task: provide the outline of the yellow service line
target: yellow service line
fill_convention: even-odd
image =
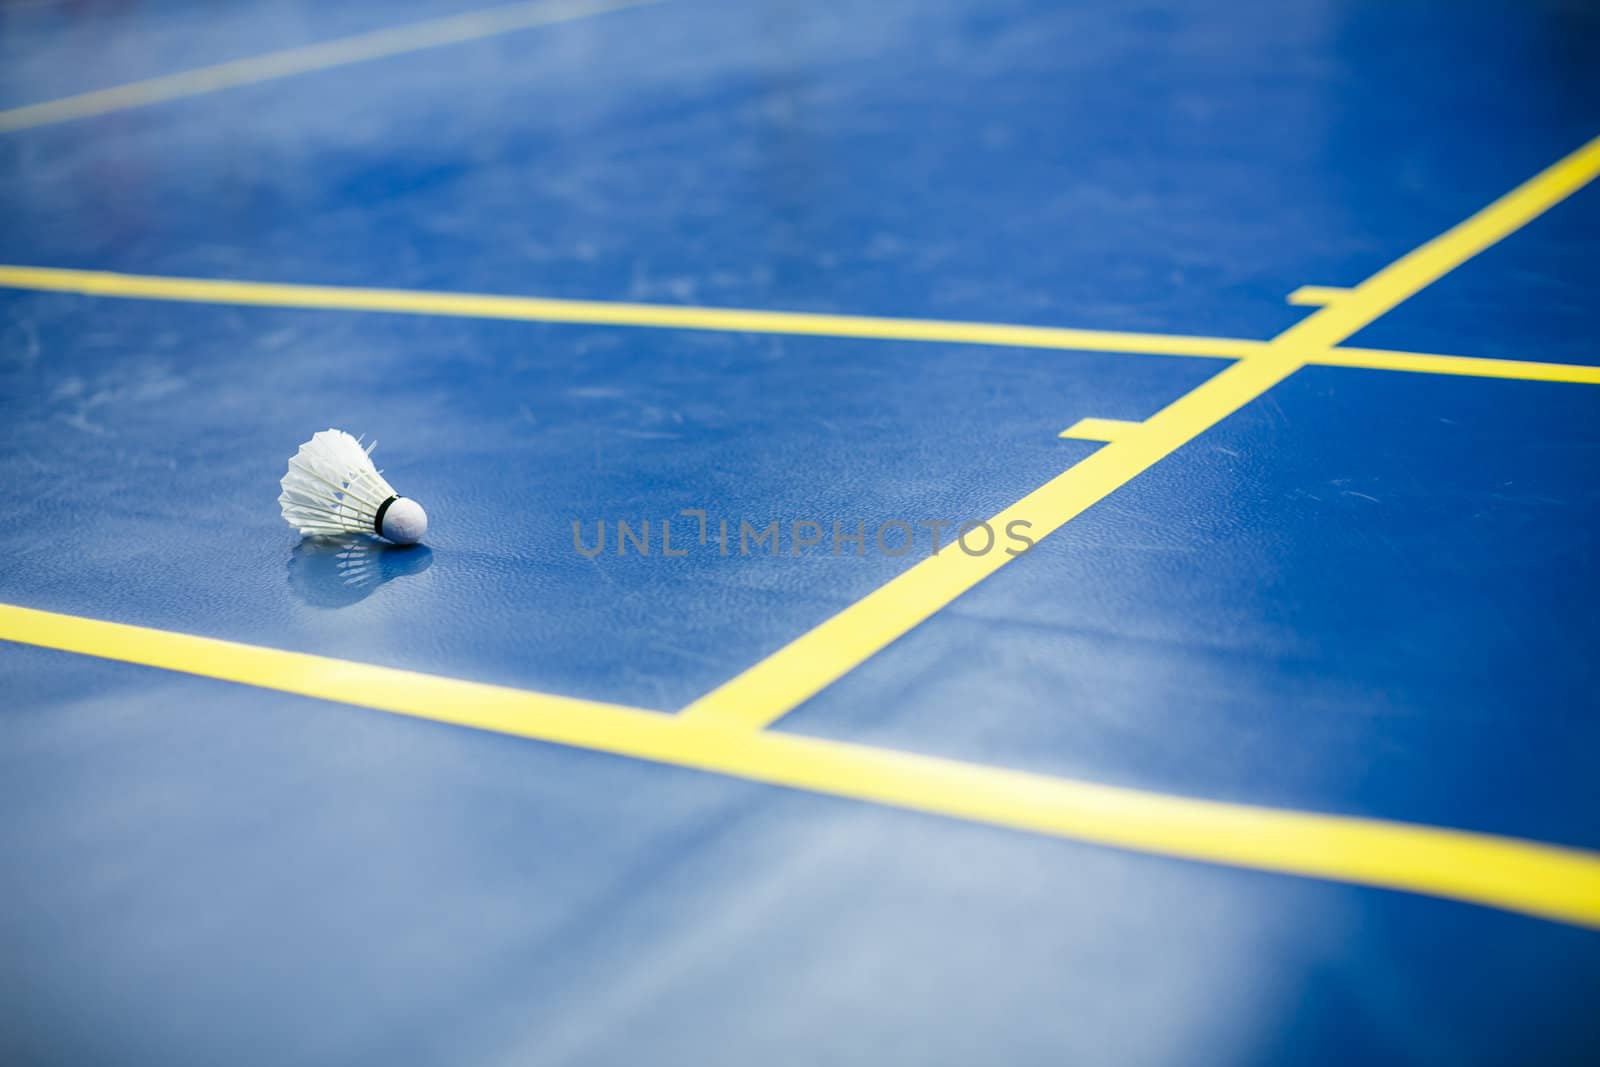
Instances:
[[[1418,373],[1579,384],[1600,384],[1600,366],[1583,365],[1412,353],[1339,346],[1328,349],[1316,357],[1306,360],[1308,364]]]
[[[540,0],[494,7],[452,16],[373,31],[34,104],[0,111],[0,133],[84,118],[260,82],[495,36],[513,31],[568,22],[604,13],[661,2],[657,0]]]
[[[293,308],[414,314],[505,320],[910,341],[924,341],[1075,350],[1236,358],[1266,347],[1264,341],[965,322],[524,297],[464,293],[227,281],[18,266],[0,266],[0,287],[77,293],[91,296]]]
[[[989,520],[993,529],[1006,532],[1012,522],[1025,521],[1031,537],[1041,539],[1296,372],[1310,357],[1324,353],[1406,299],[1567,197],[1600,173],[1599,137],[1477,213],[1349,290],[1325,293],[1328,302],[1255,353],[1244,357],[1135,427],[1121,430],[1104,447]],[[1016,557],[996,550],[972,556],[957,542],[916,565],[683,709],[685,719],[758,729],[767,726],[894,641]]]
[[[0,288],[191,303],[446,316],[498,320],[983,345],[1059,350],[1237,359],[1263,352],[1271,342],[1248,339],[955,321],[510,296],[500,295],[202,279],[0,264]],[[1593,366],[1337,347],[1307,354],[1306,364],[1479,377],[1600,384],[1600,367]]]
[[[1600,929],[1600,854],[1517,839],[1397,822],[1248,806],[1137,791],[784,733],[743,730],[635,708],[537,693],[0,604],[0,640],[100,657],[445,723],[1001,827],[1167,856],[1430,895]]]

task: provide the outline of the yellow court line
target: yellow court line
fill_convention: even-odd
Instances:
[[[304,309],[429,315],[519,321],[985,345],[1060,350],[1236,359],[1264,352],[1270,342],[1246,339],[972,322],[524,297],[482,294],[214,280],[0,264],[0,288],[71,293],[99,297]],[[1307,364],[1554,382],[1598,383],[1595,366],[1477,358],[1373,349],[1336,347],[1306,355]]]
[[[506,320],[911,341],[925,341],[1129,353],[1236,358],[1264,348],[1263,341],[965,322],[524,297],[479,294],[210,280],[0,265],[0,287],[78,293],[93,296],[317,309],[432,315]]]
[[[1308,363],[1320,365],[1392,371],[1575,384],[1600,384],[1600,366],[1410,353],[1340,346],[1329,349]]]
[[[1476,254],[1506,237],[1590,182],[1600,170],[1600,137],[1596,137],[1547,169],[1445,233],[1424,244],[1289,331],[1301,330],[1303,339],[1323,347],[1332,347]]]
[[[656,3],[661,0],[539,0],[490,8],[438,19],[387,28],[70,96],[65,98],[0,111],[0,133],[73,120],[361,62],[491,37],[508,32],[571,21],[600,14]]]
[[[409,716],[919,812],[1158,855],[1424,894],[1600,929],[1600,854],[1511,838],[1405,823],[1249,806],[1138,791],[791,734],[735,730],[636,708],[521,691],[406,671],[0,604],[0,640],[117,660]]]
[[[1114,441],[1136,430],[1143,425],[1141,422],[1106,418],[1088,417],[1080,420],[1058,434],[1059,438],[1107,442]]]
[[[1599,137],[1455,227],[1389,266],[1279,335],[1264,351],[1240,360],[1147,419],[1138,433],[1121,436],[990,520],[994,530],[1009,530],[1013,522],[1024,521],[1032,538],[1043,538],[1271,388],[1303,365],[1307,357],[1336,345],[1380,315],[1553,206],[1600,173]],[[757,729],[767,726],[868,659],[1016,557],[996,550],[976,557],[954,543],[917,564],[685,708],[683,717]]]
[[[1298,288],[1289,294],[1286,299],[1289,304],[1301,306],[1324,306],[1333,302],[1348,293],[1350,289],[1339,287],[1305,285]]]

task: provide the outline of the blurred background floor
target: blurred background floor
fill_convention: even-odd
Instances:
[[[1600,134],[1600,14],[1589,4],[1067,4],[1028,0],[465,4],[127,2],[0,4],[0,604],[549,694],[566,715],[691,707],[925,559],[931,528],[998,515],[1110,445],[1060,435],[1082,419],[1146,420],[1317,311],[1286,301],[1301,286],[1355,287]],[[0,1046],[6,1062],[561,1064],[1579,1062],[1600,1037],[1600,901],[1542,919],[1513,886],[1495,906],[1293,874],[1289,861],[1226,866],[943,816],[959,788],[900,810],[862,801],[875,782],[815,791],[628,755],[594,725],[575,746],[392,716],[306,696],[288,656],[245,685],[55,647],[13,614],[0,655]],[[1434,374],[1312,363],[1213,420],[917,627],[884,630],[837,681],[775,701],[769,731],[1183,798],[1463,830],[1559,846],[1577,866],[1600,871],[1600,563],[1592,537],[1600,495],[1600,201],[1591,149],[1509,234],[1354,330],[1348,346],[1495,360]],[[328,425],[377,437],[379,465],[434,518],[426,549],[304,544],[276,515],[277,480],[296,444]],[[671,519],[686,557],[577,553],[571,528]],[[784,530],[780,556],[701,547],[683,509]],[[1076,328],[1094,335],[968,340],[950,321]],[[102,273],[255,283],[225,293],[185,280],[109,296]],[[898,520],[915,528],[911,553],[876,551],[871,531]],[[542,303],[426,305],[435,293],[546,298]],[[868,531],[865,554],[828,551],[832,522]],[[720,325],[708,308],[807,313]],[[822,547],[790,553],[794,521],[818,522]]]

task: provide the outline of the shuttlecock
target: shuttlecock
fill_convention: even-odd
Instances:
[[[416,501],[398,495],[371,462],[370,454],[376,443],[363,447],[359,440],[343,431],[332,429],[318,432],[290,458],[279,501],[285,520],[307,537],[357,533],[376,534],[400,545],[420,542],[427,529],[427,515]]]

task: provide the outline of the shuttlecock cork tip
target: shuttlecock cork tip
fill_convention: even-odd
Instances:
[[[395,497],[384,509],[379,517],[377,532],[386,539],[397,544],[408,545],[420,542],[426,533],[428,525],[427,514],[420,504],[408,497]]]

